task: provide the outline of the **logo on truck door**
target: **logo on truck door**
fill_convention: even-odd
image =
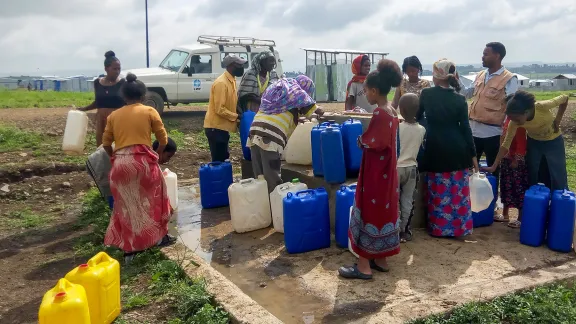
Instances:
[[[198,91],[201,90],[201,81],[199,79],[195,79],[193,82],[193,89],[194,91]]]

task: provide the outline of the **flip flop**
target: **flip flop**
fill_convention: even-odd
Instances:
[[[508,222],[509,220],[502,215],[500,214],[495,214],[494,217],[494,221],[497,222]]]
[[[369,261],[371,269],[378,270],[376,271],[383,272],[389,272],[389,269],[387,268],[382,267],[376,264],[374,260],[371,260]]]
[[[365,274],[359,271],[356,263],[351,267],[345,267],[347,266],[340,267],[338,271],[340,276],[347,279],[353,279],[370,280],[373,278],[373,274]]]
[[[512,221],[507,224],[508,227],[516,229],[520,228],[521,224],[521,222],[517,220],[516,221]]]

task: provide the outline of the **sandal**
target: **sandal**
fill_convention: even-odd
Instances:
[[[356,263],[351,267],[345,267],[347,266],[340,267],[338,271],[340,276],[347,279],[353,279],[370,280],[373,278],[373,274],[365,274],[359,271]]]
[[[371,269],[378,270],[376,271],[383,272],[389,272],[389,269],[387,268],[382,267],[376,264],[376,263],[373,259],[369,261]]]
[[[497,222],[508,222],[509,220],[509,219],[504,217],[503,215],[499,214],[495,214],[494,217],[494,221]]]
[[[520,228],[521,224],[521,222],[517,220],[516,221],[512,221],[507,224],[508,227],[516,229]]]
[[[168,246],[174,244],[177,240],[177,238],[168,234],[167,233],[157,245],[159,247],[163,247]]]

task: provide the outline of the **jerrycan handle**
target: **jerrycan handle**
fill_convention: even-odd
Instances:
[[[241,185],[244,185],[249,184],[254,182],[255,180],[254,178],[250,178],[248,179],[244,179],[239,181],[240,186]]]
[[[210,162],[206,164],[209,166],[217,166],[222,164],[224,162],[217,161],[215,162]]]
[[[111,261],[112,258],[107,254],[104,252],[100,252],[98,253],[90,259],[88,260],[87,264],[91,267],[93,267],[101,263]]]
[[[350,184],[348,187],[352,190],[356,190],[357,186],[357,183],[352,183],[354,184]]]
[[[298,197],[307,196],[305,195],[315,196],[316,193],[314,189],[309,189],[305,190],[302,190],[295,193],[295,196]]]
[[[282,190],[284,190],[289,189],[289,185],[285,184],[284,185],[280,185],[279,189]]]

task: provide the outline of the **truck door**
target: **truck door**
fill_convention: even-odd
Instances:
[[[217,76],[213,68],[213,57],[218,55],[216,54],[198,54],[192,53],[189,61],[186,67],[182,71],[179,76],[178,87],[178,102],[208,102],[210,94],[211,87],[214,81]]]

